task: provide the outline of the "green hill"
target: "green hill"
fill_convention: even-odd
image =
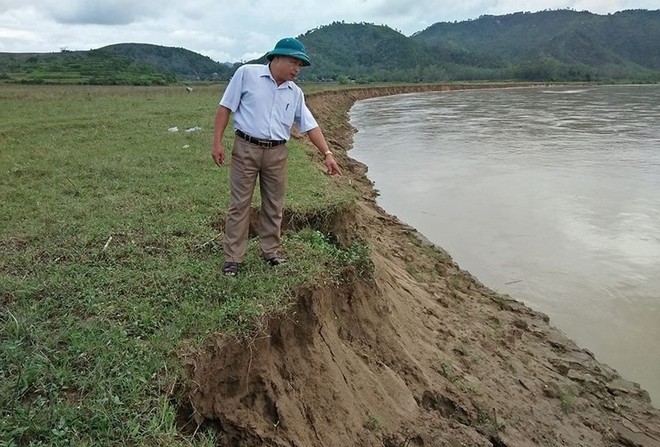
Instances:
[[[234,67],[216,62],[207,57],[183,48],[175,48],[146,44],[127,43],[108,46],[90,51],[64,51],[57,53],[0,53],[0,81],[39,84],[60,84],[163,85],[181,81],[214,80],[225,80],[230,77]]]
[[[436,57],[426,45],[419,43],[388,27],[365,23],[359,24],[336,23],[309,31],[299,38],[305,44],[313,61],[313,65],[305,70],[304,77],[308,79],[336,78],[341,75],[357,79],[365,79],[372,78],[384,81],[399,80],[403,77],[414,77],[421,67],[427,67],[436,63]]]
[[[521,12],[499,16],[486,15],[474,20],[459,22],[439,22],[409,37],[384,25],[336,22],[299,35],[314,63],[301,73],[301,81],[317,81],[332,80],[343,82],[428,82],[482,80],[642,82],[660,82],[660,10],[631,10],[605,15],[567,10],[534,12]],[[20,54],[0,53],[0,79],[9,82],[44,83],[138,84],[144,85],[203,80],[227,80],[239,64],[228,65],[215,62],[208,57],[185,49],[138,43],[123,43],[104,47],[96,50],[40,54]],[[263,57],[253,62],[266,62]]]
[[[613,79],[620,78],[659,80],[660,62],[660,11],[630,10],[608,15],[603,15],[565,10],[531,13],[518,13],[501,16],[483,16],[476,20],[454,23],[437,23],[411,37],[414,41],[430,46],[440,58],[448,62],[480,67],[495,67],[518,78],[532,77],[533,67],[539,70],[537,74],[546,79],[550,77],[552,68],[556,71],[555,75],[566,77],[571,70],[574,75],[581,73],[592,78]]]
[[[181,80],[226,80],[234,70],[233,67],[214,61],[210,58],[186,49],[138,43],[124,43],[104,47],[100,50],[106,50],[135,61],[141,61],[154,67],[160,72],[172,74]]]

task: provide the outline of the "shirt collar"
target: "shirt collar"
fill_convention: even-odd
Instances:
[[[262,77],[268,77],[275,83],[276,83],[275,79],[273,77],[268,64],[264,65],[263,66],[262,71],[260,75]],[[286,87],[287,88],[292,89],[292,82],[290,81],[285,81],[285,82],[278,86],[278,88],[282,88]]]

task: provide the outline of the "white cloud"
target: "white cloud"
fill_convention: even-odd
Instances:
[[[3,39],[18,41],[34,41],[37,36],[35,32],[25,30],[6,28],[0,28],[0,38]]]

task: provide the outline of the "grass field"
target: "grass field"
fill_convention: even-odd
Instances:
[[[161,445],[213,445],[211,433],[188,438],[176,431],[176,390],[184,372],[177,357],[185,344],[197,344],[219,333],[242,338],[253,336],[267,316],[286,312],[300,287],[340,281],[342,268],[369,257],[364,246],[337,247],[317,228],[300,228],[286,232],[285,247],[292,262],[273,271],[259,260],[257,243],[252,239],[242,275],[234,280],[220,274],[222,259],[222,225],[228,201],[228,168],[217,169],[210,157],[213,116],[223,86],[197,87],[191,95],[182,87],[61,87],[0,85],[0,328],[0,446]],[[326,177],[306,146],[291,142],[286,213],[303,216],[330,216],[355,201],[347,179]],[[231,131],[227,131],[226,147],[231,147]]]

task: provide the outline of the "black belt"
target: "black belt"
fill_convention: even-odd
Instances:
[[[245,133],[240,130],[236,130],[235,134],[242,139],[248,142],[264,148],[270,148],[281,145],[285,144],[287,140],[273,140],[261,139],[255,138]]]

